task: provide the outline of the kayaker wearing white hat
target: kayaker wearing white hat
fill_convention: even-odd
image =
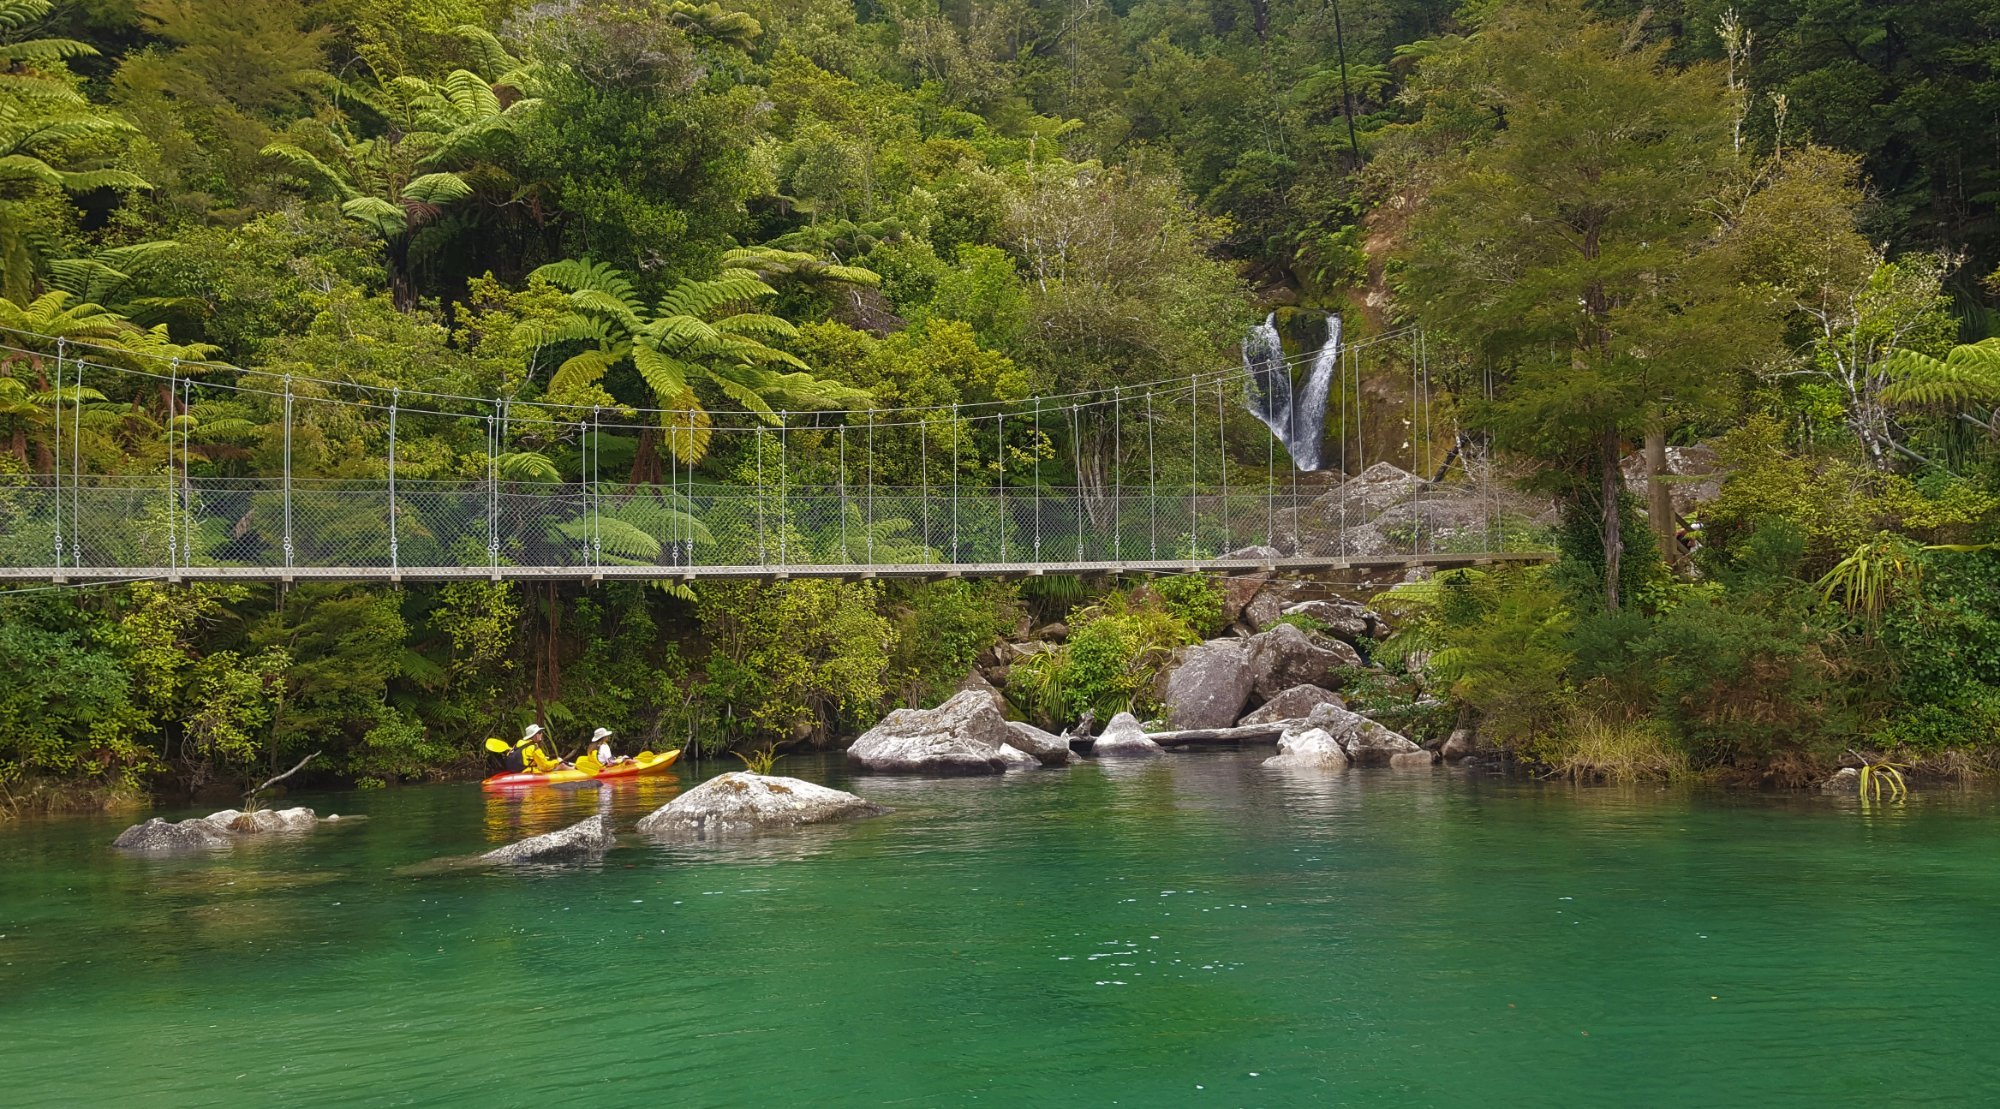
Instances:
[[[508,755],[510,769],[516,756],[520,758],[524,768],[537,773],[547,773],[559,769],[567,769],[572,764],[551,757],[543,753],[536,741],[546,733],[540,724],[531,724],[526,727],[522,738]]]
[[[595,730],[591,738],[594,754],[599,764],[606,767],[632,761],[629,757],[618,757],[614,755],[609,739],[614,734],[611,730],[600,727]]]

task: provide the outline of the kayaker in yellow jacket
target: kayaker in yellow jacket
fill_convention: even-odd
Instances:
[[[527,770],[534,773],[545,774],[561,769],[570,769],[570,763],[551,758],[542,751],[537,741],[545,732],[539,724],[531,724],[525,730],[521,740],[514,749],[521,753]]]

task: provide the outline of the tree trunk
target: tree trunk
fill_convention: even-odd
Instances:
[[[1667,459],[1664,426],[1655,425],[1647,429],[1644,440],[1644,453],[1648,482],[1649,522],[1654,532],[1662,558],[1671,566],[1677,566],[1681,560],[1681,549],[1675,534],[1675,517],[1670,488],[1665,479],[1667,475]]]
[[[1600,459],[1603,549],[1605,566],[1605,596],[1607,612],[1617,612],[1620,606],[1620,585],[1622,554],[1620,499],[1622,476],[1619,467],[1619,437],[1615,431],[1608,431],[1603,434]]]

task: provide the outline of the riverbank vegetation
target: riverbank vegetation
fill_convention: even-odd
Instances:
[[[58,402],[77,416],[71,450],[95,473],[267,476],[280,464],[277,396],[59,381],[61,351],[223,383],[294,381],[298,477],[381,477],[387,421],[328,403],[341,384],[507,400],[500,438],[451,413],[403,415],[396,472],[410,480],[509,477],[657,486],[666,474],[750,485],[775,445],[718,428],[783,412],[826,414],[780,447],[794,481],[847,480],[839,428],[872,411],[939,406],[929,421],[882,431],[870,483],[1088,486],[1138,444],[1088,420],[978,445],[947,407],[1149,382],[1234,363],[1244,327],[1275,306],[1343,312],[1357,334],[1421,324],[1440,416],[1555,509],[1553,567],[1464,571],[1398,587],[1377,603],[1399,626],[1375,700],[1474,723],[1488,742],[1567,773],[1678,775],[1738,765],[1794,780],[1854,749],[1977,767],[2000,726],[2000,373],[1998,154],[1971,140],[2000,81],[1982,59],[2000,29],[1969,6],[1894,2],[1865,10],[1558,0],[935,5],[919,0],[235,0],[0,1],[0,481],[23,483],[53,467]],[[789,581],[699,585],[129,585],[0,595],[0,806],[236,783],[324,749],[314,772],[369,784],[475,772],[480,739],[538,719],[563,736],[607,725],[629,743],[754,747],[839,740],[893,707],[942,700],[996,640],[1066,618],[1069,643],[1014,669],[1016,707],[1051,721],[1149,706],[1151,676],[1174,646],[1220,630],[1213,586],[1048,580],[1016,584]],[[689,531],[666,495],[623,516],[603,538],[613,555],[652,561]],[[563,406],[682,415],[608,433],[553,418]],[[1177,411],[1152,418],[1148,450],[1182,459],[1195,429]],[[1661,460],[1700,443],[1718,462],[1699,494]],[[839,542],[908,543],[857,519]],[[1258,456],[1193,464],[1265,473]],[[1333,435],[1413,438],[1388,424]]]

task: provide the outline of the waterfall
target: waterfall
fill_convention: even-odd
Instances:
[[[1296,394],[1273,314],[1247,334],[1243,342],[1243,361],[1247,373],[1246,406],[1283,443],[1297,470],[1312,471],[1322,469],[1326,411],[1333,379],[1341,354],[1342,320],[1337,314],[1327,316],[1327,337],[1314,358],[1300,390]]]

